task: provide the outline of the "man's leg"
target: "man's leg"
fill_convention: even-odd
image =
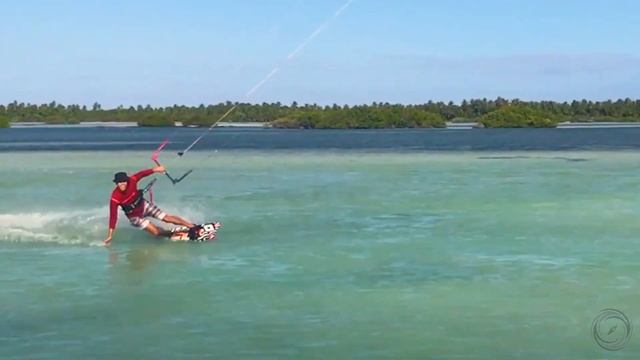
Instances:
[[[152,203],[146,203],[145,210],[145,216],[151,216],[155,218],[164,222],[179,225],[185,226],[191,228],[195,226],[194,224],[180,217],[174,215],[170,215],[166,213],[161,209]]]
[[[195,226],[194,224],[180,217],[172,215],[167,215],[166,214],[162,220],[163,221],[169,223],[186,226],[187,227],[191,228]]]
[[[170,230],[165,230],[156,226],[156,225],[150,222],[150,220],[143,217],[130,217],[129,220],[133,226],[146,231],[155,236],[170,237],[172,233]]]
[[[173,233],[169,230],[162,229],[158,227],[152,223],[149,223],[144,229],[153,235],[157,237],[170,237]]]

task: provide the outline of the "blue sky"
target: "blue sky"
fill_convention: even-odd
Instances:
[[[148,104],[159,106],[178,104],[194,105],[231,101],[343,104],[379,102],[420,103],[430,100],[458,102],[464,98],[501,97],[529,100],[640,98],[640,2],[628,0],[528,0],[442,1],[420,0],[356,0],[291,61],[284,61],[289,53],[346,2],[342,0],[159,0],[50,1],[23,0],[0,4],[0,104],[12,101],[92,104],[95,100],[106,106]],[[246,93],[277,65],[281,70],[250,97]]]

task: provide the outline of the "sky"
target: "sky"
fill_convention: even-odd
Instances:
[[[0,105],[14,101],[35,103],[92,104],[97,101],[105,108],[146,104],[157,106],[210,104],[225,101],[336,104],[358,104],[375,102],[422,103],[430,100],[459,102],[463,99],[504,97],[509,99],[569,101],[575,99],[604,100],[622,98],[640,98],[640,2],[633,0],[453,0],[353,0],[338,17],[333,17],[346,0],[25,0],[0,2]],[[287,56],[324,23],[322,30],[288,61]],[[277,67],[279,71],[248,96],[248,92]]]

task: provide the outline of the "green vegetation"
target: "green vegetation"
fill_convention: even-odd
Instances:
[[[224,120],[232,122],[268,122],[278,128],[401,128],[440,127],[445,126],[445,121],[479,121],[484,127],[540,127],[553,126],[561,121],[640,121],[640,100],[622,99],[615,101],[592,102],[586,100],[560,103],[550,101],[528,102],[498,98],[494,100],[481,99],[465,100],[459,104],[430,101],[420,105],[405,105],[382,103],[353,106],[323,106],[273,103],[252,104],[227,102],[214,105],[192,107],[175,105],[168,107],[134,106],[126,108],[122,106],[113,109],[105,109],[97,102],[90,107],[75,105],[62,105],[55,102],[39,105],[14,102],[7,105],[0,105],[0,118],[5,117],[12,121],[40,121],[48,123],[76,123],[82,121],[124,121],[135,122],[142,126],[173,126],[174,122],[180,122],[184,125],[210,126],[235,104],[239,106]]]
[[[157,127],[167,127],[174,126],[174,121],[167,117],[162,115],[163,114],[155,112],[146,115],[142,117],[137,120],[137,124],[140,126]]]
[[[313,128],[318,129],[339,128],[343,129],[356,128],[411,128],[442,127],[446,125],[444,120],[440,114],[428,111],[411,106],[390,105],[386,106],[358,106],[351,108],[346,107],[342,108],[336,106],[331,108],[302,109],[293,112],[272,122],[272,126],[282,128]]]
[[[499,127],[555,127],[558,121],[551,118],[554,117],[542,111],[536,109],[525,107],[521,105],[507,105],[480,117],[479,122],[485,127],[490,127],[494,128]]]
[[[0,115],[0,128],[6,128],[10,127],[10,124],[8,116],[4,115]]]

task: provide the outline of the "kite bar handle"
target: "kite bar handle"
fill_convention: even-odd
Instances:
[[[168,143],[168,139],[165,139],[160,145],[153,153],[151,159],[156,165],[161,166],[161,165],[158,160],[159,155],[161,151]],[[193,171],[193,169],[191,169],[177,179],[173,178],[165,169],[165,175],[169,178],[173,185],[177,184],[181,181]]]

